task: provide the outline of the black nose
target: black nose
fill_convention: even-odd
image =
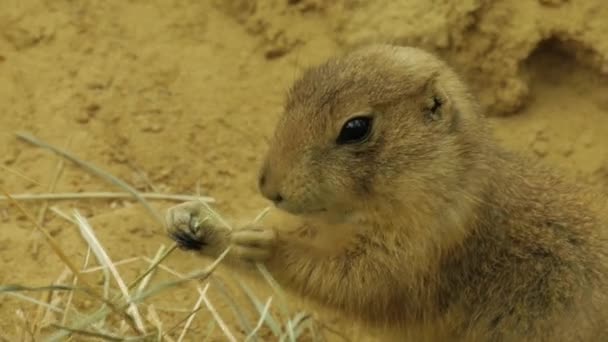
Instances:
[[[279,191],[278,186],[276,183],[276,179],[271,177],[269,179],[269,171],[266,165],[262,170],[262,171],[259,177],[258,182],[259,188],[263,196],[270,200],[276,204],[278,204],[284,201],[284,197]]]
[[[263,188],[262,195],[269,200],[271,200],[276,205],[284,201],[284,197],[279,193],[277,192],[273,192],[267,188]]]
[[[284,200],[283,196],[279,193],[277,193],[272,200],[275,204],[279,204],[280,203]]]

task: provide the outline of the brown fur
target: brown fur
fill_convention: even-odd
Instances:
[[[240,259],[263,260],[280,283],[304,296],[350,315],[369,325],[390,330],[401,340],[409,336],[412,340],[513,341],[608,341],[608,248],[605,200],[563,181],[547,167],[502,151],[492,140],[476,104],[454,72],[437,58],[416,48],[375,45],[356,50],[309,70],[293,85],[262,171],[261,192],[271,199],[280,193],[284,200],[257,228],[250,227],[206,241],[214,246],[226,246],[231,240]],[[335,145],[335,139],[347,118],[373,112],[373,132],[368,142],[351,146]],[[169,226],[177,229],[179,218],[197,214],[192,211],[180,214],[184,205],[170,210]],[[436,118],[429,116],[435,98],[441,101]]]

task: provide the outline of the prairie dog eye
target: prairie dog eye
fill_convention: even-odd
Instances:
[[[363,141],[368,138],[371,132],[372,124],[372,118],[368,117],[358,116],[360,117],[355,117],[347,121],[342,128],[340,133],[336,141],[336,143],[340,145],[345,144],[349,144],[358,143]]]

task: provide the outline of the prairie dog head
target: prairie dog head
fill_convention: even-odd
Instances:
[[[406,204],[423,206],[420,199],[447,191],[457,186],[475,158],[475,137],[483,136],[483,124],[473,101],[453,71],[435,56],[415,48],[384,45],[374,45],[359,49],[307,70],[292,86],[288,94],[283,115],[279,121],[263,166],[260,173],[259,184],[262,194],[279,208],[296,215],[327,215],[337,219],[368,214],[373,211],[378,215],[383,208],[399,208]]]

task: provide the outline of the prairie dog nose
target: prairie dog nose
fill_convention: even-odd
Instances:
[[[276,177],[272,177],[270,170],[267,163],[266,163],[262,169],[259,178],[258,183],[260,191],[264,197],[270,200],[276,204],[278,204],[284,200],[284,199],[279,190],[279,185],[277,181],[276,182]]]

